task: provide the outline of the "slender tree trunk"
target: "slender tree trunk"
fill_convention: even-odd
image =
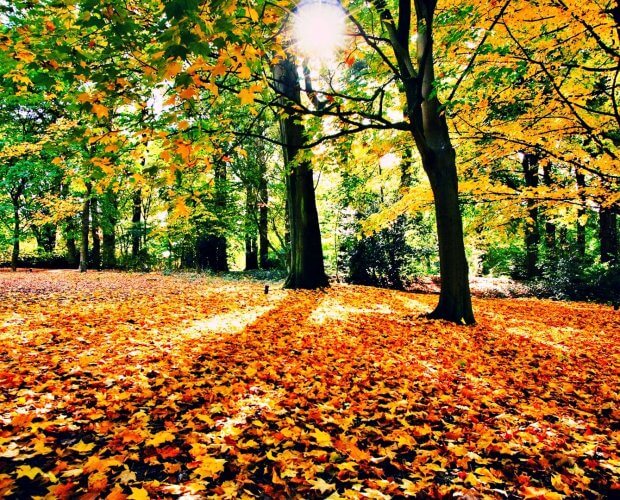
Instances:
[[[131,239],[132,243],[131,254],[134,259],[137,259],[140,253],[141,243],[142,223],[141,225],[142,217],[142,192],[139,187],[134,193],[132,199],[132,220]]]
[[[556,238],[556,225],[550,221],[548,215],[545,215],[545,246],[547,253],[547,260],[555,261],[557,257]],[[549,162],[545,162],[543,166],[543,181],[546,187],[553,187],[553,180],[551,176],[551,167]]]
[[[227,209],[227,174],[226,163],[222,161],[215,164],[215,201],[216,211],[220,216],[224,217]],[[227,256],[228,244],[223,227],[218,234],[213,237],[214,252],[215,258],[212,265],[212,269],[219,272],[227,272],[229,269]]]
[[[115,251],[116,245],[116,226],[118,218],[118,209],[116,196],[113,191],[109,190],[104,194],[101,213],[102,245],[102,267],[105,269],[114,269],[116,266],[116,255]]]
[[[83,203],[81,218],[81,231],[80,254],[80,259],[79,268],[80,272],[86,272],[88,268],[88,252],[89,224],[90,204],[91,190],[92,186],[90,182],[86,184],[87,190]]]
[[[17,197],[13,198],[14,223],[13,228],[13,241],[11,259],[11,268],[14,273],[17,269],[19,261],[21,228],[20,230],[20,216],[19,211],[20,207],[19,198]]]
[[[280,119],[280,135],[283,145],[283,153],[287,174],[286,180],[288,211],[290,227],[290,265],[289,274],[285,283],[285,288],[294,288],[313,289],[328,286],[328,279],[324,269],[323,255],[319,222],[315,196],[312,165],[310,160],[300,154],[305,141],[305,131],[297,116],[289,115]],[[280,94],[285,97],[288,104],[301,102],[299,79],[294,59],[289,56],[274,66],[274,80]]]
[[[256,226],[255,222],[257,209],[257,199],[255,189],[248,181],[246,188],[245,227],[245,270],[253,270],[258,268],[258,253],[256,231]]]
[[[259,219],[258,223],[259,241],[259,264],[262,269],[268,268],[268,253],[269,249],[268,232],[268,188],[266,174],[266,165],[264,162],[260,162],[259,169],[259,189],[258,193],[259,209]]]
[[[587,215],[586,203],[584,190],[586,186],[584,173],[578,169],[576,171],[576,181],[579,192],[579,197],[581,201],[580,207],[579,205],[576,232],[577,233],[576,240],[577,252],[579,257],[583,260],[586,254],[586,242],[585,219]]]
[[[98,211],[98,203],[97,198],[93,196],[90,203],[91,221],[92,250],[90,255],[92,268],[96,269],[100,269],[101,265],[101,239],[99,234],[100,224],[100,219]]]
[[[608,262],[614,265],[618,260],[618,249],[619,251],[617,224],[617,216],[614,210],[614,207],[600,207],[599,212],[599,228],[600,248],[601,262]]]
[[[538,209],[536,205],[536,201],[532,199],[527,199],[528,215],[525,222],[525,239],[526,259],[525,266],[526,278],[530,279],[538,275],[538,247],[540,240],[540,235],[538,227]],[[525,185],[528,188],[534,188],[538,187],[538,157],[534,154],[523,154],[522,166],[524,171]]]

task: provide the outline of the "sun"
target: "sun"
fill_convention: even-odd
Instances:
[[[325,62],[333,59],[339,49],[344,46],[345,34],[346,14],[337,0],[302,0],[295,10],[292,28],[292,34],[296,49],[301,56],[314,60]]]

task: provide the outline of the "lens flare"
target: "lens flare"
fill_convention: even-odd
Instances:
[[[320,61],[327,61],[333,59],[338,50],[344,46],[345,36],[345,13],[337,1],[329,0],[304,0],[298,6],[295,12],[293,23],[293,35],[296,49],[304,57]]]

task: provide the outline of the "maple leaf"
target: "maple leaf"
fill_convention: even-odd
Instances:
[[[239,76],[239,78],[247,80],[251,77],[251,72],[250,68],[246,65],[242,65],[238,70],[237,72]]]
[[[78,443],[68,448],[71,450],[75,451],[79,453],[86,453],[90,451],[95,447],[95,443],[86,443],[82,440],[81,439]]]
[[[187,100],[189,99],[193,99],[198,93],[196,88],[194,87],[188,87],[184,89],[177,95],[182,98]]]
[[[131,487],[131,491],[132,493],[126,498],[133,500],[147,500],[151,497],[150,496],[147,490],[140,488]]]
[[[330,434],[326,432],[317,429],[308,435],[313,436],[319,446],[326,447],[332,446],[332,440]]]
[[[218,476],[220,472],[224,470],[225,459],[218,459],[208,456],[200,458],[200,466],[193,470],[195,474],[202,478],[203,477],[214,478]]]
[[[174,441],[175,435],[168,431],[161,431],[152,436],[151,438],[146,441],[146,446],[152,446],[157,447],[162,444],[166,442]]]
[[[255,98],[255,93],[250,89],[245,88],[240,90],[238,96],[242,105],[246,105],[251,104],[254,102]]]
[[[182,66],[179,62],[175,61],[170,61],[166,66],[164,72],[164,78],[166,79],[170,79],[170,80],[176,77],[181,70]]]
[[[27,477],[32,480],[39,475],[44,475],[44,472],[40,468],[36,467],[31,467],[27,465],[21,465],[23,466],[18,466],[16,470],[17,474],[17,478],[23,477]]]
[[[93,112],[99,118],[109,117],[109,109],[103,105],[102,105],[98,103],[93,103],[91,108]]]
[[[310,480],[309,483],[312,484],[312,489],[318,490],[319,491],[323,494],[324,494],[328,491],[335,490],[336,486],[333,484],[327,483],[324,479],[320,478],[312,480]]]

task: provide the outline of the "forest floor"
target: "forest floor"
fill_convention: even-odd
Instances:
[[[264,282],[179,275],[46,271],[0,274],[0,497],[105,498],[217,497],[385,498],[415,495],[514,498],[610,497],[620,495],[620,314],[608,306],[531,299],[474,298],[478,324],[469,328],[419,317],[431,309],[438,296],[336,284],[326,291],[287,291],[274,283],[265,295]]]

